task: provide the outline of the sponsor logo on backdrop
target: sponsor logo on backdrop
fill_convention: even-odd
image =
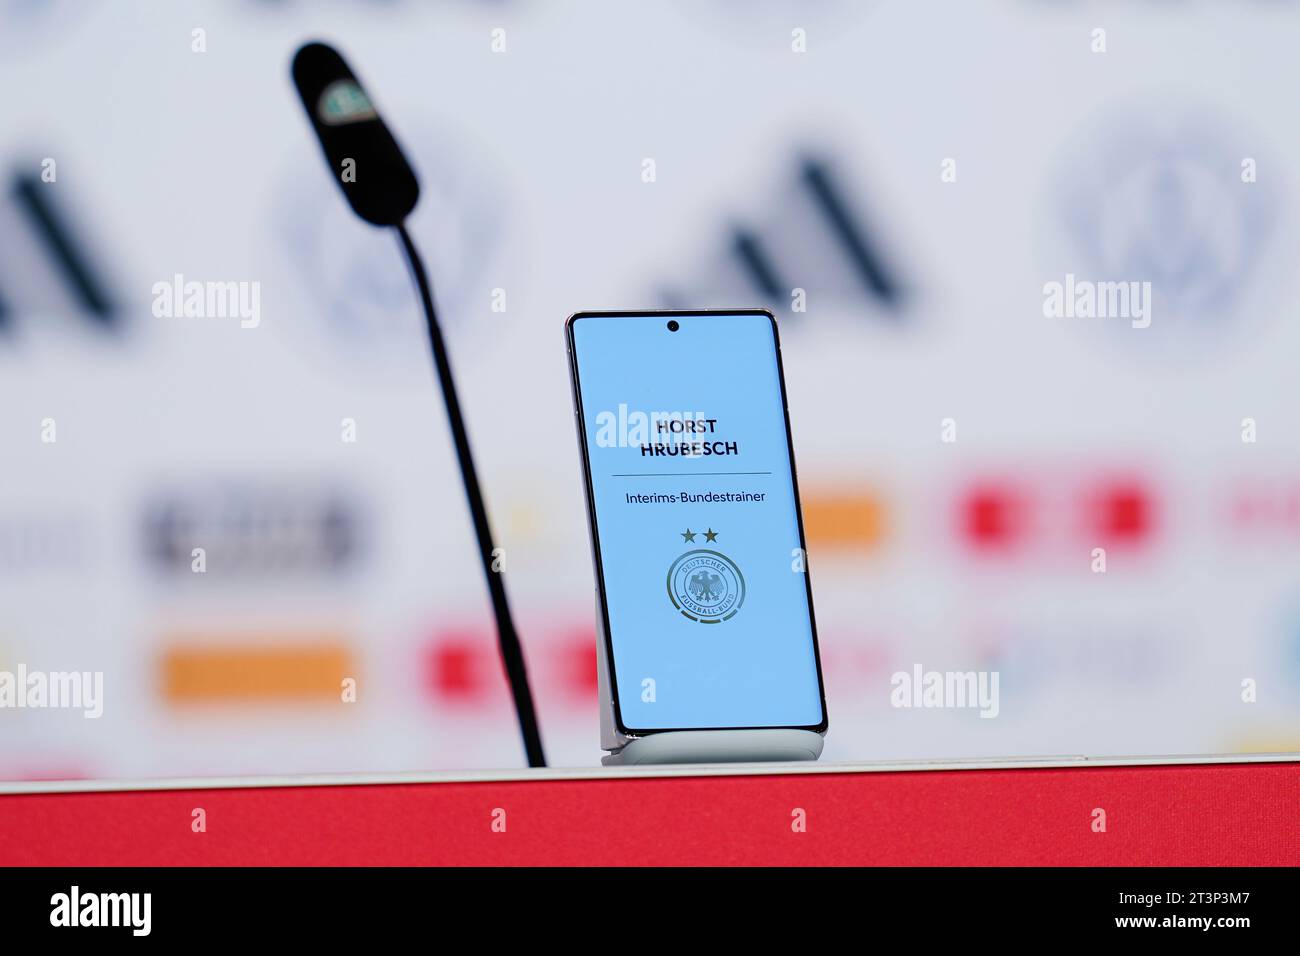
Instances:
[[[412,381],[425,382],[427,358],[410,346],[425,335],[405,265],[384,230],[355,230],[352,214],[326,177],[302,176],[300,170],[319,161],[304,142],[300,154],[278,174],[267,258],[281,264],[289,280],[267,293],[285,299],[268,305],[309,316],[292,327],[306,336],[326,335],[325,346],[337,352],[342,369],[379,372],[386,382],[409,372]],[[496,337],[513,314],[514,289],[500,271],[502,242],[519,225],[511,220],[510,191],[497,161],[474,146],[477,138],[455,129],[414,125],[402,127],[402,145],[420,175],[421,202],[409,226],[414,239],[426,252],[445,334],[462,341],[476,328]],[[527,241],[511,251],[512,275],[527,265]]]
[[[81,568],[86,564],[91,529],[88,521],[71,506],[61,507],[58,511],[46,510],[47,506],[29,502],[10,512],[0,514],[0,569],[7,577],[59,569]]]
[[[851,155],[795,154],[790,171],[768,189],[754,191],[757,197],[748,208],[737,210],[717,224],[716,231],[669,280],[658,285],[658,299],[667,308],[726,307],[738,301],[763,303],[784,320],[800,320],[804,313],[832,306],[868,320],[896,324],[907,319],[908,283],[896,263],[902,244],[891,227],[870,214],[857,180],[848,172],[858,167],[858,158]]]
[[[364,518],[352,495],[326,487],[284,482],[262,483],[246,480],[195,486],[188,489],[159,493],[146,508],[143,525],[146,556],[158,570],[176,575],[219,570],[223,575],[278,576],[343,572],[358,562],[364,537]]]
[[[1252,287],[1260,284],[1264,255],[1274,237],[1281,187],[1275,171],[1267,182],[1256,182],[1256,156],[1243,156],[1234,143],[1261,143],[1257,135],[1240,136],[1231,117],[1215,116],[1203,109],[1153,107],[1144,111],[1112,112],[1102,123],[1071,133],[1069,144],[1087,143],[1087,149],[1076,149],[1051,181],[1060,196],[1057,221],[1068,239],[1056,261],[1065,267],[1044,291],[1044,314],[1131,320],[1132,328],[1151,327],[1152,298],[1158,299],[1162,334],[1183,336],[1232,323]]]

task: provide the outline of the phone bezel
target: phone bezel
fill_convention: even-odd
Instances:
[[[734,309],[579,311],[569,316],[565,324],[565,330],[574,402],[574,410],[581,456],[595,579],[597,584],[608,671],[614,723],[619,734],[629,737],[643,737],[651,734],[699,730],[742,730],[799,729],[825,734],[829,724],[812,593],[810,571],[806,562],[807,551],[778,328],[774,315],[767,309],[742,308]],[[595,511],[592,471],[587,440],[580,378],[574,340],[574,325],[582,319],[639,318],[661,321],[665,319],[704,318],[723,316],[761,316],[768,320],[775,354],[800,549],[805,557],[804,575],[809,627],[812,640],[822,719],[815,725],[781,725],[657,728],[629,728],[624,723],[619,702],[615,656],[604,582],[599,533]]]

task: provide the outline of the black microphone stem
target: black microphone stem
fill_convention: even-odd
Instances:
[[[503,573],[492,568],[495,552],[487,515],[456,390],[435,308],[430,284],[421,258],[404,224],[400,223],[395,226],[419,290],[425,315],[432,354],[442,391],[497,625],[499,648],[513,696],[514,704],[530,767],[546,767],[545,759],[521,646],[512,618],[504,585]]]

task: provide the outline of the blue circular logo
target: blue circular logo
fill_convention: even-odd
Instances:
[[[679,557],[670,568],[667,577],[667,590],[673,604],[683,616],[700,623],[713,624],[728,620],[736,614],[743,603],[745,595],[745,584],[743,576],[735,563],[721,552],[701,549],[687,552]]]

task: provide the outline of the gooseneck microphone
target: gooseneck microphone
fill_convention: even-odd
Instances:
[[[354,213],[373,225],[395,228],[409,264],[425,314],[430,347],[441,388],[496,621],[500,651],[511,690],[529,765],[538,768],[546,765],[522,651],[508,603],[502,573],[493,567],[496,555],[487,514],[426,269],[404,222],[418,201],[419,183],[412,169],[360,83],[337,50],[316,41],[302,46],[293,57],[292,77],[322,147],[333,179],[339,183]]]

